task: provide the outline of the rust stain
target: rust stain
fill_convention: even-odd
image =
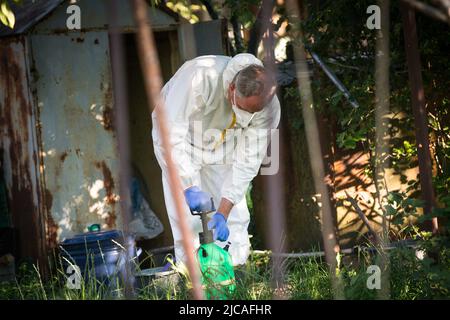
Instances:
[[[47,218],[47,236],[46,234],[48,244],[50,249],[56,248],[58,243],[57,240],[58,225],[55,222],[51,214],[51,211],[53,203],[53,196],[49,190],[45,188],[45,203],[47,210],[48,213]]]
[[[105,90],[104,95],[103,121],[103,127],[108,131],[114,131],[114,112],[112,106],[113,97],[112,92],[112,87],[108,85],[105,89],[103,76],[100,84],[100,88],[102,91]]]
[[[68,153],[69,152],[65,151],[60,155],[60,157],[61,163],[62,161],[63,163],[68,155]]]
[[[53,203],[53,197],[51,193],[48,189],[45,189],[45,204],[48,210],[51,210]]]
[[[105,130],[110,131],[114,131],[114,111],[112,107],[113,99],[112,88],[109,84],[108,86],[109,81],[105,81],[105,75],[103,72],[101,75],[100,87],[100,91],[103,92],[104,97],[102,116],[103,119],[102,124]]]
[[[106,131],[113,131],[114,127],[114,120],[113,122],[114,117],[112,108],[109,106],[105,106],[104,110],[103,111],[103,125]]]
[[[13,221],[19,233],[19,249],[22,256],[39,258],[43,248],[43,234],[41,234],[41,226],[38,216],[38,208],[34,198],[33,180],[31,172],[32,165],[36,158],[36,154],[29,154],[28,147],[30,132],[30,121],[32,113],[32,108],[28,96],[27,80],[24,59],[24,46],[22,40],[2,41],[0,52],[0,86],[4,92],[4,104],[0,111],[1,126],[6,129],[6,136],[2,137],[1,142],[9,141],[9,148],[4,158],[8,157],[12,167],[11,176],[11,182],[9,195]],[[13,50],[14,42],[18,43],[17,50]]]
[[[112,229],[115,228],[116,218],[115,213],[114,215],[114,211],[112,211],[112,213],[111,211],[109,215],[105,220],[106,225],[107,223],[108,228]]]
[[[104,180],[103,182],[106,193],[106,202],[110,207],[111,209],[108,216],[105,221],[105,222],[109,228],[115,228],[117,218],[115,210],[115,205],[117,201],[114,193],[114,189],[115,185],[113,177],[111,171],[104,161],[94,163],[102,172]]]
[[[50,249],[54,249],[58,247],[57,234],[58,236],[58,226],[55,222],[51,214],[49,214],[47,220],[47,242],[48,246]]]

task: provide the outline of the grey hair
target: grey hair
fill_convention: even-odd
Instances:
[[[240,97],[259,96],[263,94],[267,94],[270,90],[275,84],[270,81],[267,72],[265,68],[259,65],[255,64],[251,64],[238,72],[234,77],[232,83],[235,84],[236,90],[236,94]]]

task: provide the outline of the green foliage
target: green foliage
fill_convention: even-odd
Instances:
[[[417,251],[404,248],[393,251],[391,255],[391,289],[393,297],[397,299],[449,299],[450,295],[450,250],[448,237],[439,236],[419,241]],[[416,252],[425,252],[424,259],[417,259]]]
[[[46,288],[42,282],[40,276],[39,271],[36,267],[31,264],[27,263],[22,263],[19,267],[17,271],[16,280],[13,282],[0,282],[0,299],[21,299],[34,300],[47,299],[47,295]]]
[[[14,28],[15,22],[15,15],[11,8],[9,3],[8,0],[0,0],[0,22],[4,25],[12,29]],[[23,3],[22,2],[22,0],[13,0],[11,1],[17,4]]]
[[[344,278],[346,282],[345,291],[345,295],[346,299],[357,300],[363,300],[376,299],[377,295],[377,290],[371,290],[367,288],[367,282],[368,274],[361,268],[359,269],[351,269],[345,270],[344,274]]]
[[[238,20],[244,28],[248,29],[252,26],[255,21],[256,17],[254,13],[250,9],[251,6],[259,7],[261,3],[261,0],[246,0],[242,1],[234,0],[225,0],[223,5],[231,11],[231,15],[237,16]]]
[[[391,269],[390,275],[391,281],[391,296],[395,299],[402,299],[414,300],[424,298],[426,288],[427,284],[425,278],[422,274],[423,273],[422,262],[416,258],[414,250],[405,248],[401,248],[391,253],[390,265]]]
[[[403,164],[407,164],[411,163],[412,159],[417,156],[417,147],[412,143],[404,139],[403,144],[402,144],[398,146],[394,146],[392,149],[391,157],[393,166],[397,166]]]
[[[206,7],[194,4],[187,0],[169,0],[165,3],[168,8],[169,8],[191,23],[196,23],[200,21],[200,20],[199,16],[194,12],[202,10],[206,12]]]
[[[285,271],[284,284],[275,289],[272,285],[273,268],[270,253],[261,254],[251,254],[246,265],[235,268],[236,280],[236,290],[232,299],[259,300],[273,298],[275,293],[282,291],[287,299],[334,299],[327,265],[322,258],[297,258],[282,260],[282,267]],[[390,299],[448,299],[450,287],[450,251],[447,237],[436,237],[418,242],[418,249],[400,247],[388,252],[390,293]],[[93,280],[90,286],[86,281],[80,290],[67,289],[65,285],[67,279],[63,270],[59,270],[46,281],[42,280],[38,269],[29,264],[22,264],[19,268],[16,282],[0,282],[0,299],[38,299],[42,300],[103,299],[123,299],[124,295],[107,296],[107,289]],[[343,286],[346,299],[354,300],[365,299],[376,299],[378,291],[367,288],[367,281],[369,274],[366,269],[371,265],[380,265],[379,255],[362,250],[356,255],[348,255],[343,257],[339,270],[339,275]],[[189,280],[181,274],[178,281],[151,281],[137,290],[137,299],[146,300],[160,300],[191,299]],[[424,250],[425,258],[419,259],[416,255],[417,250]],[[118,290],[122,291],[119,284]]]
[[[311,299],[315,300],[320,299],[333,299],[333,295],[330,278],[326,264],[314,258],[309,258],[302,261],[297,261],[293,263],[288,275],[287,280],[290,286],[291,294],[291,299]]]
[[[2,0],[2,2],[0,4],[0,21],[5,25],[11,28],[11,30],[14,26],[15,22],[15,17],[7,1],[6,0]]]
[[[417,218],[419,215],[419,208],[423,208],[424,202],[421,200],[412,198],[407,196],[406,192],[390,192],[387,197],[387,203],[384,208],[385,212],[385,215],[389,217],[392,224],[399,226],[402,226],[405,222],[406,219],[413,217]]]
[[[434,235],[429,232],[420,231],[416,226],[410,226],[402,230],[402,232],[409,232],[413,238],[417,239],[418,250],[424,253],[423,261],[416,258],[415,253],[410,250],[402,249],[395,250],[391,256],[391,267],[393,271],[391,278],[392,285],[391,289],[394,295],[400,299],[438,299],[449,298],[450,290],[450,235],[448,230],[450,230],[450,196],[442,196],[440,199],[443,204],[442,208],[434,208],[430,214],[418,216],[417,209],[423,207],[423,201],[407,197],[405,193],[390,193],[388,197],[389,204],[385,207],[387,214],[392,214],[395,218],[391,221],[401,224],[402,220],[410,216],[418,217],[417,222],[422,223],[435,217],[439,218],[440,227],[441,233]]]
[[[390,3],[390,114],[386,115],[383,123],[386,127],[385,139],[388,143],[388,154],[376,154],[375,97],[375,59],[377,31],[366,28],[366,8],[373,3],[368,0],[359,1],[343,0],[344,1],[305,2],[308,15],[299,25],[290,24],[290,31],[294,42],[302,40],[306,47],[318,54],[322,59],[335,73],[359,104],[360,108],[354,108],[317,65],[313,65],[312,87],[315,107],[317,111],[332,121],[337,125],[336,144],[339,148],[369,152],[370,162],[363,168],[363,172],[375,181],[375,167],[381,163],[388,163],[406,187],[406,191],[401,194],[402,200],[398,203],[395,195],[391,194],[388,199],[381,199],[389,204],[385,209],[392,224],[398,226],[417,217],[421,205],[419,178],[411,179],[404,174],[405,170],[417,167],[418,157],[415,136],[416,127],[412,110],[404,44],[402,21],[397,1]],[[449,43],[450,29],[444,24],[420,15],[416,16],[422,67],[422,72],[428,113],[430,140],[434,169],[434,185],[439,208],[434,211],[446,222],[445,213],[450,204],[443,199],[450,194],[450,100],[447,95],[450,84],[450,73],[441,71],[450,69]],[[289,121],[295,128],[302,129],[301,112],[296,113],[289,110]],[[287,88],[285,96],[286,101],[300,100],[300,96],[296,88]],[[403,236],[410,236],[419,231],[410,226],[402,230]],[[289,109],[301,107],[299,102],[286,105]],[[298,33],[301,27],[303,38]]]
[[[235,269],[236,279],[236,290],[233,299],[242,300],[240,299],[251,300],[272,299],[273,291],[270,284],[271,272],[269,255],[251,255],[249,259],[248,263]]]

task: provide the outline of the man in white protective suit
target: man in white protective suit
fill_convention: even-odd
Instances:
[[[249,184],[256,175],[266,154],[272,130],[277,128],[280,118],[280,103],[275,93],[276,83],[263,66],[262,62],[251,54],[239,54],[232,58],[225,56],[201,56],[184,63],[162,90],[172,147],[172,156],[181,179],[186,200],[185,213],[195,236],[194,248],[198,248],[199,244],[198,233],[203,231],[199,217],[191,215],[190,210],[202,211],[211,207],[210,197],[213,198],[217,211],[210,214],[208,228],[212,230],[217,244],[222,247],[228,244],[234,267],[245,263],[251,249],[247,230],[250,218],[245,195]],[[166,208],[168,213],[174,240],[176,263],[186,262],[174,201],[169,185],[167,168],[164,160],[161,139],[157,125],[155,111],[152,115],[153,127],[152,134],[155,155],[162,170],[162,179]]]

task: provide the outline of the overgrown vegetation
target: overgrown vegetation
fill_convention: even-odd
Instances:
[[[407,187],[405,195],[411,199],[405,201],[413,202],[420,197],[420,186],[417,177],[412,179],[404,174],[405,170],[418,167],[417,151],[414,133],[415,128],[411,102],[403,35],[403,28],[398,2],[391,2],[390,13],[390,113],[386,118],[388,128],[389,154],[380,156],[375,153],[375,133],[377,129],[375,122],[375,56],[376,30],[370,30],[364,25],[367,18],[366,8],[373,3],[369,1],[335,1],[306,2],[308,17],[302,24],[305,43],[311,50],[319,54],[331,67],[359,103],[359,108],[353,108],[344,97],[321,71],[316,70],[313,86],[315,108],[337,125],[336,146],[348,150],[357,149],[369,151],[372,160],[364,171],[373,181],[375,161],[390,161],[389,165]],[[450,122],[448,89],[450,85],[450,75],[447,71],[450,67],[449,48],[450,27],[419,13],[416,16],[427,110],[433,166],[434,187],[439,208],[448,208],[450,183]],[[440,210],[438,214],[443,215],[449,210]]]
[[[343,0],[339,1],[304,1],[308,16],[301,25],[307,47],[321,56],[345,85],[359,104],[360,108],[354,108],[319,69],[315,68],[312,83],[315,109],[336,124],[337,132],[334,143],[337,147],[346,150],[360,149],[371,154],[371,160],[364,169],[365,174],[374,181],[375,160],[389,160],[391,166],[406,186],[406,190],[392,190],[382,202],[392,230],[390,240],[410,239],[415,241],[416,249],[401,247],[387,252],[389,259],[389,289],[391,299],[438,299],[450,297],[450,220],[450,99],[448,95],[450,84],[449,27],[420,14],[417,15],[418,32],[433,162],[434,188],[438,205],[429,216],[419,215],[424,204],[420,200],[420,188],[418,177],[411,179],[404,175],[404,171],[417,166],[417,152],[403,39],[403,30],[397,1],[391,1],[390,54],[390,77],[389,154],[382,157],[375,154],[375,51],[376,31],[365,28],[366,8],[373,3],[367,0],[359,1]],[[234,299],[271,299],[275,294],[290,299],[329,299],[334,298],[327,266],[321,258],[291,259],[284,261],[285,273],[284,282],[273,288],[271,259],[269,255],[252,255],[246,265],[236,270],[238,284]],[[112,293],[108,285],[92,277],[83,282],[80,289],[66,288],[67,274],[57,266],[45,282],[38,269],[31,265],[23,264],[18,268],[16,281],[0,283],[0,299],[85,299],[124,298],[120,287]],[[341,258],[338,273],[347,299],[377,299],[378,290],[367,288],[368,266],[379,264],[379,255],[371,253],[367,249]],[[179,282],[151,282],[137,290],[138,299],[189,299],[189,292],[183,279]],[[256,17],[249,7],[260,5],[258,0],[239,1],[228,0],[224,3],[248,33]],[[293,116],[288,119],[292,129],[303,131],[299,94],[296,87],[285,88],[285,99],[293,103],[285,104],[284,112]],[[168,6],[193,23],[199,20],[193,12],[204,7],[189,7],[187,1],[167,1]],[[0,0],[0,22],[12,28],[15,22],[9,4],[15,1]],[[417,224],[438,216],[441,234],[433,236],[427,231],[421,230]],[[289,19],[284,7],[278,7],[277,11],[281,16],[276,26]],[[289,25],[289,36],[298,26]],[[252,241],[256,248],[261,242],[259,238]],[[253,201],[248,194],[248,202]]]
[[[237,287],[233,299],[255,300],[270,299],[276,296],[288,299],[334,299],[327,266],[321,258],[288,258],[283,261],[284,279],[278,286],[274,287],[271,280],[273,271],[269,253],[263,254],[251,254],[246,266],[236,268],[236,281]],[[390,266],[390,299],[445,299],[449,297],[450,283],[450,252],[448,244],[424,242],[419,242],[418,248],[400,247],[389,252]],[[42,299],[46,300],[103,299],[124,299],[123,288],[119,283],[112,291],[111,286],[96,279],[92,276],[81,282],[80,289],[71,289],[66,286],[68,275],[61,269],[56,269],[47,281],[42,280],[39,270],[31,265],[21,264],[17,274],[16,281],[0,283],[0,299]],[[377,256],[371,248],[362,249],[354,254],[343,256],[338,270],[344,289],[346,299],[376,299],[378,289],[368,289],[367,282],[371,273],[367,271],[369,266],[378,264]],[[190,299],[187,282],[181,274],[176,281],[159,280],[136,286],[137,299],[161,300]],[[430,244],[434,248],[439,247],[438,254],[439,263],[429,257],[420,257],[419,253],[430,250]]]
[[[15,22],[16,21],[15,16],[12,10],[11,9],[10,2],[12,3],[21,4],[23,0],[11,0],[9,3],[8,0],[0,0],[0,25],[2,24],[12,29],[14,28]]]

